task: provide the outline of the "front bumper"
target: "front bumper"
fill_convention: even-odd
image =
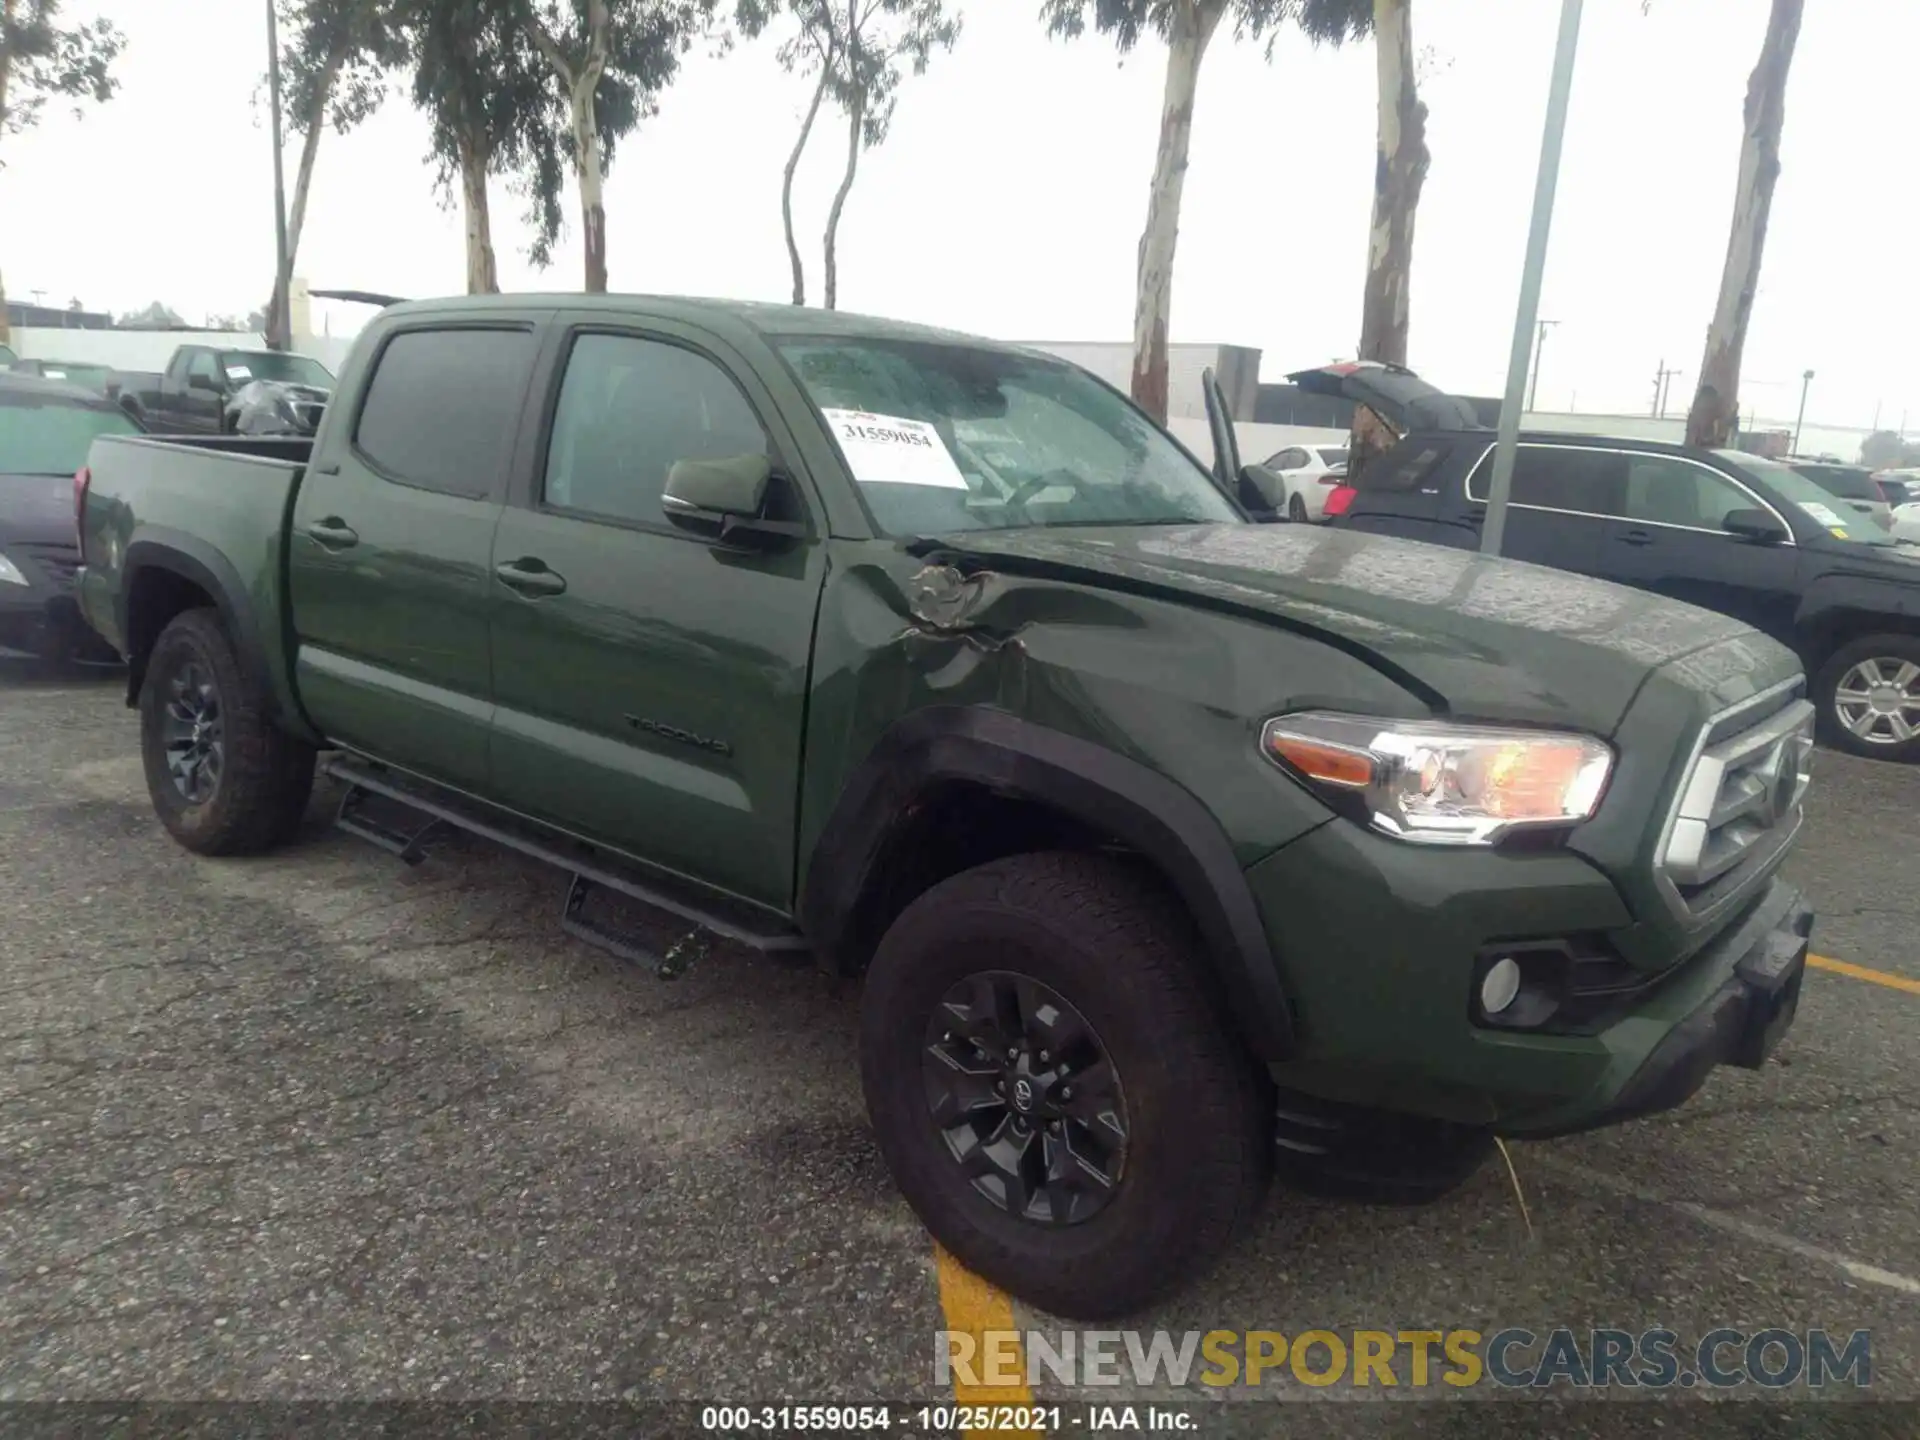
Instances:
[[[1295,1007],[1298,1049],[1271,1069],[1280,1085],[1334,1101],[1488,1127],[1510,1135],[1551,1135],[1589,1128],[1679,1105],[1719,1063],[1758,1063],[1791,1021],[1813,916],[1804,899],[1777,879],[1765,881],[1711,939],[1671,952],[1676,960],[1581,1033],[1491,1028],[1471,1014],[1475,967],[1490,946],[1538,937],[1622,935],[1634,930],[1634,917],[1611,881],[1592,863],[1566,850],[1521,854],[1413,848],[1336,821],[1278,851],[1247,871]]]
[[[86,623],[78,604],[69,564],[51,561],[45,552],[51,547],[8,545],[6,555],[28,580],[28,584],[0,583],[0,646],[45,656],[85,655],[106,657],[107,648]]]
[[[1805,898],[1776,879],[1743,921],[1714,944],[1722,956],[1734,956],[1732,973],[1665,1035],[1608,1103],[1590,1114],[1576,1112],[1568,1122],[1524,1132],[1536,1136],[1570,1133],[1646,1116],[1676,1107],[1691,1097],[1719,1064],[1758,1070],[1795,1020],[1815,915]]]

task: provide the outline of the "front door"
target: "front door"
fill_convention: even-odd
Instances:
[[[297,638],[296,673],[299,693],[312,720],[328,737],[457,788],[485,791],[493,703],[488,608],[494,599],[491,554],[520,413],[525,406],[538,343],[537,316],[455,327],[426,325],[397,330],[381,345],[356,415],[330,419],[323,446],[298,491],[290,539],[291,607]]]
[[[672,526],[661,509],[662,486],[674,461],[765,454],[790,478],[792,449],[757,378],[731,353],[673,326],[613,330],[583,319],[564,344],[540,461],[524,502],[506,510],[494,542],[494,794],[515,809],[782,911],[791,903],[797,794],[813,628],[826,562],[817,537],[769,554],[725,549]]]
[[[1728,533],[1723,522],[1730,511],[1764,508],[1758,498],[1716,469],[1680,456],[1645,454],[1631,456],[1615,563],[1619,580],[1737,618],[1786,642],[1791,636],[1800,593],[1796,578],[1800,551],[1790,543],[1762,543]]]
[[[183,378],[183,388],[175,400],[180,428],[191,433],[219,433],[226,399],[233,385],[221,372],[216,352],[205,348],[195,350],[189,357]]]

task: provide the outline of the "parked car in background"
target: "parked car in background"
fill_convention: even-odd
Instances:
[[[1840,509],[1833,494],[1788,465],[1736,450],[1708,450],[1658,442],[1567,434],[1527,433],[1518,448],[1502,553],[1508,556],[1658,592],[1739,618],[1796,649],[1812,679],[1811,694],[1830,740],[1854,754],[1905,762],[1920,761],[1920,559],[1865,514]],[[1328,509],[1342,527],[1469,548],[1480,545],[1494,439],[1486,430],[1413,432],[1371,469],[1331,496]]]
[[[101,436],[138,434],[138,425],[101,396],[75,386],[11,371],[0,372],[0,645],[56,660],[71,658],[115,659],[117,655],[82,622],[73,593],[79,558],[73,511],[75,475],[84,465],[91,442]]]
[[[334,376],[312,357],[285,352],[240,350],[196,344],[178,346],[164,372],[118,372],[116,401],[154,434],[313,435],[332,388]]]
[[[412,859],[431,824],[467,828],[571,871],[565,917],[571,933],[659,965],[607,909],[619,894],[762,951],[809,951],[834,974],[863,977],[857,1056],[877,1147],[916,1213],[962,1264],[1052,1314],[1125,1315],[1184,1281],[1246,1229],[1271,1167],[1320,1188],[1430,1199],[1472,1174],[1500,1135],[1586,1129],[1679,1105],[1719,1062],[1757,1068],[1793,1019],[1813,913],[1778,873],[1801,823],[1811,714],[1796,658],[1744,624],[1640,592],[1373,535],[1249,522],[1222,485],[1120,392],[1055,357],[914,326],[783,305],[578,294],[474,296],[388,308],[361,333],[315,439],[98,440],[78,494],[87,617],[127,655],[148,789],[163,827],[194,852],[267,850],[299,824],[324,746],[346,824]],[[1216,471],[1240,476],[1229,424]]]
[[[49,380],[60,381],[103,395],[109,394],[109,385],[116,373],[111,366],[95,363],[34,358],[14,360],[9,368],[12,373],[34,375]]]
[[[1321,520],[1327,493],[1345,477],[1349,452],[1345,445],[1312,444],[1291,446],[1276,453],[1256,467],[1256,483],[1269,508],[1296,522]]]
[[[1883,530],[1892,530],[1892,511],[1887,487],[1876,482],[1873,472],[1868,467],[1788,456],[1783,463],[1821,487],[1838,502],[1837,507],[1866,517]]]
[[[1909,469],[1874,471],[1871,477],[1884,499],[1896,509],[1902,505],[1920,503],[1920,471]]]

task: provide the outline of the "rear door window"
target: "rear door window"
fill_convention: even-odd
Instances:
[[[1603,517],[1618,517],[1623,511],[1629,456],[1621,452],[1567,446],[1521,445],[1516,454],[1510,494],[1511,503]],[[1494,454],[1490,447],[1469,481],[1469,498],[1484,503],[1489,495]]]
[[[505,473],[518,416],[529,385],[536,339],[526,328],[449,328],[400,331],[383,346],[357,418],[354,443],[361,457],[385,478],[424,489],[476,499],[494,494]]]

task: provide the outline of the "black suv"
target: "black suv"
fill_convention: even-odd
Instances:
[[[1798,650],[1810,675],[1823,729],[1834,744],[1859,755],[1906,762],[1920,761],[1920,549],[1905,545],[1789,466],[1742,452],[1574,434],[1525,433],[1518,451],[1502,553],[1508,556],[1654,591],[1742,619]],[[1465,548],[1478,548],[1492,466],[1493,433],[1465,428],[1413,430],[1393,449],[1328,497],[1327,512],[1332,524]]]

